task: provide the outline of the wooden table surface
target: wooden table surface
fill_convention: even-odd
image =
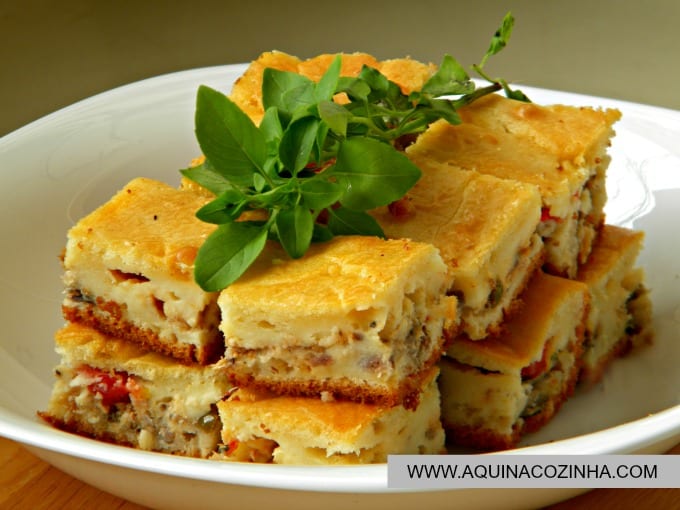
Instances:
[[[106,493],[75,479],[44,462],[29,452],[21,445],[5,438],[0,438],[0,509],[29,509],[34,510],[47,509],[76,508],[104,510],[118,509],[123,510],[143,510],[143,507]],[[649,509],[680,510],[680,489],[598,489],[549,507],[550,510],[564,510],[597,508],[599,510],[644,510]],[[680,444],[668,453],[680,454]]]

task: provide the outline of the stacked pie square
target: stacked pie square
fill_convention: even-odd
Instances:
[[[514,448],[525,434],[537,430],[551,420],[579,383],[592,384],[600,379],[609,362],[634,346],[651,342],[651,305],[642,270],[635,263],[643,244],[643,233],[606,224],[604,209],[607,200],[605,182],[610,157],[607,152],[619,111],[559,105],[543,106],[490,95],[461,109],[460,126],[437,121],[405,151],[419,166],[443,165],[449,174],[479,174],[534,187],[540,196],[536,233],[544,246],[541,268],[522,280],[529,283],[518,287],[517,306],[504,309],[504,323],[485,337],[470,329],[462,312],[463,334],[452,342],[441,362],[442,418],[451,443],[488,450]],[[490,201],[484,212],[500,221],[508,207],[495,209]],[[468,296],[461,294],[461,307],[464,311]],[[502,284],[499,292],[513,288]],[[417,211],[410,223],[417,223]],[[488,301],[497,301],[492,292]],[[516,261],[524,256],[518,251]]]

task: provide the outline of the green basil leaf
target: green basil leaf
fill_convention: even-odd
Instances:
[[[222,175],[234,185],[246,187],[251,185],[253,173],[260,171],[266,158],[266,144],[262,134],[247,115],[233,102],[220,92],[205,86],[200,86],[198,91],[195,120],[195,132],[200,148],[215,170]]]
[[[206,240],[198,251],[195,261],[194,276],[196,281],[205,291],[214,292],[222,290],[238,279],[256,259],[263,249],[267,239],[268,229],[266,225],[261,225],[245,222],[231,222],[219,226]]]
[[[333,60],[324,74],[316,85],[315,88],[315,97],[317,102],[326,101],[331,100],[335,93],[340,75],[341,65],[341,56],[339,53]]]
[[[420,178],[421,172],[406,156],[395,149],[389,144],[365,137],[354,137],[340,142],[336,163],[331,170],[331,174],[341,180],[345,187],[345,191],[340,203],[349,209],[366,210],[386,205],[402,197]]]
[[[216,195],[218,195],[229,189],[234,187],[227,178],[221,173],[216,171],[209,160],[205,160],[202,164],[192,167],[180,170],[181,174],[188,179],[196,183],[210,191]]]
[[[348,110],[342,106],[332,101],[321,101],[318,106],[318,112],[321,119],[334,133],[342,137],[346,136],[348,123],[352,116]]]
[[[337,183],[319,178],[313,177],[303,181],[300,186],[300,190],[304,204],[311,210],[319,211],[334,204],[339,201],[343,193],[342,187]]]
[[[318,127],[316,140],[314,148],[314,152],[312,158],[314,162],[324,162],[333,157],[335,153],[335,149],[334,146],[336,143],[334,139],[329,139],[328,135],[330,130],[329,126],[324,122],[320,122]]]
[[[306,252],[310,245],[312,237],[314,220],[310,211],[305,207],[298,205],[291,209],[285,209],[278,212],[275,221],[280,243],[291,258],[300,258]]]
[[[468,74],[463,67],[451,55],[445,55],[436,73],[430,77],[421,89],[421,93],[436,97],[448,95],[453,95],[466,94],[474,91],[475,87]]]
[[[344,92],[354,101],[366,101],[371,91],[370,86],[365,82],[359,78],[355,77],[340,77],[338,83],[337,92]]]
[[[325,242],[330,240],[334,237],[332,232],[327,226],[316,223],[314,223],[313,230],[312,238],[312,242]]]
[[[441,118],[454,125],[460,124],[462,121],[454,105],[451,101],[440,99],[434,99],[429,102],[429,107],[422,112],[427,124]]]
[[[283,135],[283,129],[279,118],[278,109],[275,107],[270,107],[265,112],[259,126],[260,130],[263,134],[266,142],[269,145],[277,146],[278,143]]]
[[[296,112],[301,109],[313,108],[316,104],[315,91],[315,82],[297,73],[277,70],[272,68],[266,68],[263,73],[262,100],[265,111],[271,107],[276,107],[284,129],[290,123]]]
[[[290,124],[284,132],[279,149],[279,157],[285,168],[295,175],[309,163],[311,154],[316,142],[319,125],[318,119],[311,117],[304,117]]]
[[[507,97],[518,101],[530,103],[531,99],[525,94],[520,90],[516,89],[516,90],[511,89],[509,85],[503,80],[499,80]]]
[[[387,77],[386,77],[376,69],[372,67],[364,65],[359,74],[359,78],[370,87],[371,92],[367,97],[367,99],[373,102],[377,102],[387,97],[390,86],[390,82]]]
[[[328,227],[334,235],[364,235],[381,237],[385,237],[382,229],[376,220],[366,212],[348,209],[343,207],[335,209],[328,209],[329,213],[329,218]]]
[[[481,61],[480,67],[484,66],[488,58],[500,52],[507,44],[511,36],[514,25],[514,18],[509,11],[503,18],[501,26],[497,29],[492,38],[488,49]]]
[[[241,192],[236,189],[230,189],[222,193],[213,200],[199,209],[196,213],[196,217],[202,221],[209,223],[218,224],[228,223],[237,219],[240,215],[246,206],[245,197]]]
[[[263,192],[268,183],[264,176],[263,175],[258,173],[253,175],[253,187],[255,191],[259,192]]]

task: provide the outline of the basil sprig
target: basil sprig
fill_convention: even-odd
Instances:
[[[262,97],[265,113],[259,127],[232,101],[222,93],[205,86],[198,88],[195,118],[195,135],[206,160],[201,164],[181,171],[184,176],[214,193],[215,198],[195,213],[200,220],[218,225],[199,250],[195,262],[195,280],[205,291],[218,291],[236,281],[261,253],[268,239],[277,240],[292,259],[302,257],[312,242],[328,240],[337,235],[357,235],[384,236],[381,227],[367,211],[389,204],[403,197],[418,180],[422,172],[394,145],[398,139],[424,131],[431,122],[441,118],[453,124],[461,123],[456,109],[484,95],[503,89],[509,95],[520,98],[504,81],[490,78],[483,71],[485,60],[506,45],[514,19],[508,13],[481,63],[473,67],[490,85],[478,89],[465,70],[453,57],[446,55],[438,69],[419,90],[408,95],[376,69],[365,66],[356,77],[340,77],[341,57],[337,56],[321,79],[315,82],[299,74],[267,68],[263,74]],[[345,93],[350,100],[342,105],[333,100],[337,93]],[[258,220],[246,220],[242,214],[249,211],[259,211]]]

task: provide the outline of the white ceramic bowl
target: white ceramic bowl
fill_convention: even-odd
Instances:
[[[59,257],[69,225],[106,200],[130,179],[141,175],[179,183],[178,171],[199,153],[193,134],[194,96],[199,83],[227,91],[246,66],[238,65],[193,70],[157,77],[106,92],[56,112],[0,139],[0,300],[3,320],[0,332],[0,434],[23,443],[42,458],[85,482],[143,505],[162,508],[262,508],[270,505],[274,496],[282,507],[309,508],[414,508],[525,508],[545,505],[577,494],[579,490],[508,490],[388,491],[386,465],[355,467],[302,467],[233,464],[174,457],[113,446],[73,436],[50,428],[36,418],[35,411],[46,407],[57,359],[53,349],[53,333],[62,323],[60,312],[61,290]],[[523,451],[535,453],[661,453],[680,441],[680,225],[680,112],[616,101],[524,87],[535,102],[615,107],[624,112],[611,150],[613,157],[608,176],[608,222],[646,231],[646,246],[640,258],[653,293],[656,345],[615,362],[600,385],[586,392],[580,390],[547,427],[523,440]]]

